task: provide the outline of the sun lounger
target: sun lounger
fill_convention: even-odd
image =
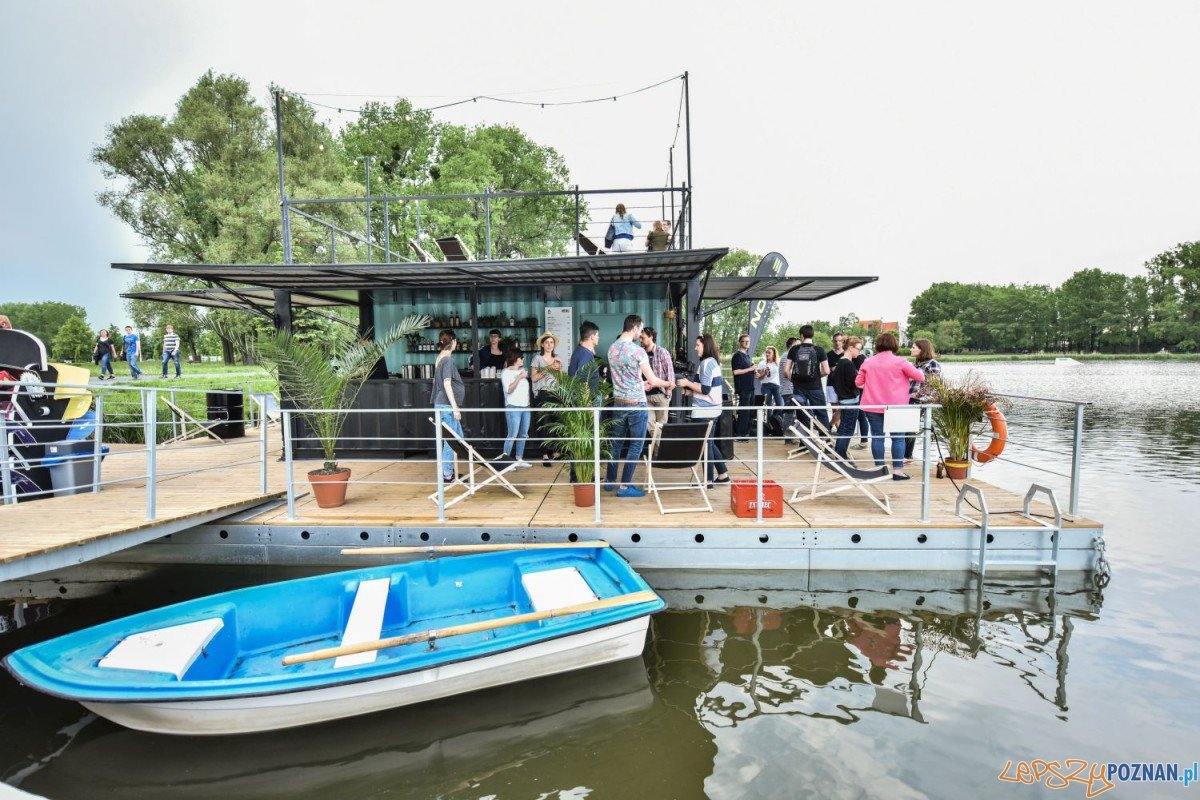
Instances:
[[[213,432],[213,428],[228,421],[221,419],[202,422],[196,419],[177,405],[165,398],[159,398],[166,405],[175,421],[179,425],[181,433],[161,443],[164,445],[187,440],[199,436],[206,436],[219,442],[223,442],[222,438]]]
[[[435,242],[443,254],[445,261],[470,261],[475,260],[473,255],[462,242],[456,234],[455,236],[445,237],[435,239]]]
[[[428,252],[414,239],[409,239],[408,244],[416,256],[419,262],[428,263],[432,263],[438,261]]]
[[[575,238],[586,255],[592,256],[608,254],[608,251],[593,241],[587,236],[580,232],[576,232]]]
[[[797,486],[789,502],[799,502],[850,490],[858,490],[888,514],[892,514],[888,494],[875,484],[892,480],[891,472],[886,466],[861,469],[852,462],[841,457],[828,442],[813,433],[811,429],[799,421],[789,429],[816,460],[810,491],[804,493],[804,486]],[[835,478],[825,483],[821,483],[822,467],[835,474]]]
[[[653,495],[661,514],[713,511],[707,492],[706,476],[708,442],[713,422],[695,422],[667,423],[656,430],[646,454],[647,488]],[[667,491],[698,491],[703,505],[674,508],[665,508],[660,494]],[[671,485],[660,485],[656,479],[656,470],[688,470],[692,478],[683,483]]]
[[[441,423],[443,440],[455,454],[456,460],[466,462],[467,474],[446,487],[444,491],[445,501],[444,507],[449,507],[472,496],[490,484],[494,483],[522,499],[522,494],[504,475],[516,468],[516,462],[507,462],[503,468],[498,470],[494,465],[480,454],[479,450],[456,432],[443,421]],[[450,498],[450,490],[461,487],[464,491],[456,497]],[[476,472],[491,475],[480,481],[476,481]],[[438,493],[434,492],[428,498],[436,503],[438,499]]]

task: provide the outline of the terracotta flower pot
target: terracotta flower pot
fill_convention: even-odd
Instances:
[[[955,461],[945,460],[944,465],[946,474],[951,480],[961,481],[966,479],[968,474],[969,462],[965,461]]]
[[[350,468],[342,468],[336,471],[328,472],[323,469],[315,470],[308,472],[308,478],[319,508],[332,508],[339,507],[344,504],[351,472]]]
[[[595,503],[595,486],[591,483],[573,485],[575,505],[578,507],[592,507]]]

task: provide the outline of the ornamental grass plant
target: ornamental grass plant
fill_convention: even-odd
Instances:
[[[969,371],[958,380],[941,377],[935,377],[925,382],[918,397],[922,403],[934,403],[940,406],[933,411],[934,431],[946,444],[948,450],[946,461],[965,462],[970,458],[972,436],[976,434],[984,421],[986,412],[994,405],[999,406],[1001,402],[984,378],[976,371]]]

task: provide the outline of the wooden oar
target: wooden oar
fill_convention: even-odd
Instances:
[[[341,555],[391,555],[441,553],[449,554],[547,549],[594,548],[609,548],[608,542],[602,540],[592,541],[564,542],[560,543],[512,543],[453,545],[408,546],[390,546],[347,548],[341,550]]]
[[[433,641],[441,638],[498,629],[553,618],[649,602],[659,598],[653,591],[645,590],[547,611],[538,611],[425,631],[355,644],[329,648],[284,657],[282,662],[284,666],[323,660],[360,653],[381,650],[408,644]]]

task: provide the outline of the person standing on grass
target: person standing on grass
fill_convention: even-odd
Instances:
[[[828,379],[828,386],[833,389],[840,412],[835,451],[844,458],[848,458],[848,450],[858,422],[859,415],[860,392],[855,383],[858,372],[857,357],[861,351],[863,343],[861,338],[852,336],[844,340],[844,347],[841,357]]]
[[[822,348],[813,343],[814,329],[812,325],[804,325],[799,330],[799,343],[793,346],[788,354],[791,370],[794,396],[801,405],[812,408],[806,414],[821,424],[826,431],[829,429],[829,418],[825,408],[826,399],[821,379],[829,374],[829,367],[826,353]]]
[[[674,385],[676,379],[673,362],[668,351],[657,344],[657,332],[653,327],[643,327],[640,337],[640,342],[648,354],[651,369],[656,377]],[[647,400],[650,410],[650,422],[647,434],[651,436],[668,421],[671,395],[663,390],[645,382]]]
[[[714,428],[710,434],[707,449],[707,481],[710,485],[730,483],[730,478],[715,428],[722,412],[723,402],[723,384],[718,346],[710,333],[696,338],[695,352],[700,361],[697,381],[681,379],[678,384],[692,395],[693,403],[691,415],[692,420],[711,420]]]
[[[929,339],[915,339],[910,350],[910,355],[914,358],[916,367],[924,374],[925,381],[941,377],[941,367],[937,359],[933,344]],[[906,464],[912,463],[912,459],[915,448],[916,437],[915,433],[911,433],[906,437],[905,454]],[[918,395],[922,383],[914,381],[909,384],[910,404],[921,404]]]
[[[115,344],[107,328],[100,330],[95,346],[95,358],[100,367],[99,380],[116,379],[112,364],[117,355]]]
[[[138,361],[141,354],[141,345],[140,336],[135,333],[132,326],[128,325],[124,327],[123,346],[123,353],[129,367],[131,375],[134,380],[139,380],[143,372],[138,366]]]
[[[523,457],[530,424],[530,386],[528,373],[525,369],[522,351],[512,347],[505,356],[506,364],[500,375],[505,401],[505,414],[507,430],[502,452],[494,461],[499,462],[512,461],[517,468],[528,468],[532,466]]]
[[[755,365],[749,354],[750,338],[748,334],[741,334],[738,339],[738,349],[732,356],[731,367],[738,404],[738,411],[735,427],[735,440],[740,441],[748,441],[751,422],[754,416],[754,389]]]
[[[445,329],[439,332],[438,352],[435,364],[432,388],[431,403],[436,410],[439,422],[444,424],[460,436],[463,435],[461,408],[465,394],[465,387],[452,355],[457,347],[457,339],[453,330]],[[453,483],[458,480],[455,470],[454,452],[450,447],[444,434],[442,454],[442,479],[444,483]]]
[[[884,413],[888,406],[908,405],[910,382],[922,383],[925,375],[906,359],[897,355],[899,345],[896,335],[886,332],[875,339],[876,354],[863,362],[855,379],[855,385],[863,390],[860,402],[860,408],[867,418],[871,434],[871,449],[877,466],[884,466]],[[894,480],[908,480],[910,476],[898,471],[903,468],[904,460],[905,437],[901,434],[891,434],[891,450]]]
[[[612,456],[606,468],[606,481],[603,488],[607,491],[613,490],[622,458],[624,462],[616,492],[618,497],[643,497],[646,493],[631,484],[633,474],[643,447],[649,421],[646,386],[650,386],[671,392],[675,385],[656,376],[651,368],[649,359],[640,339],[643,328],[642,317],[630,314],[624,320],[623,331],[609,349],[608,357],[614,404],[612,439]]]
[[[166,324],[162,347],[162,378],[168,378],[168,364],[173,359],[175,368],[175,378],[181,378],[180,346],[181,342],[179,335],[174,332],[173,326]]]

